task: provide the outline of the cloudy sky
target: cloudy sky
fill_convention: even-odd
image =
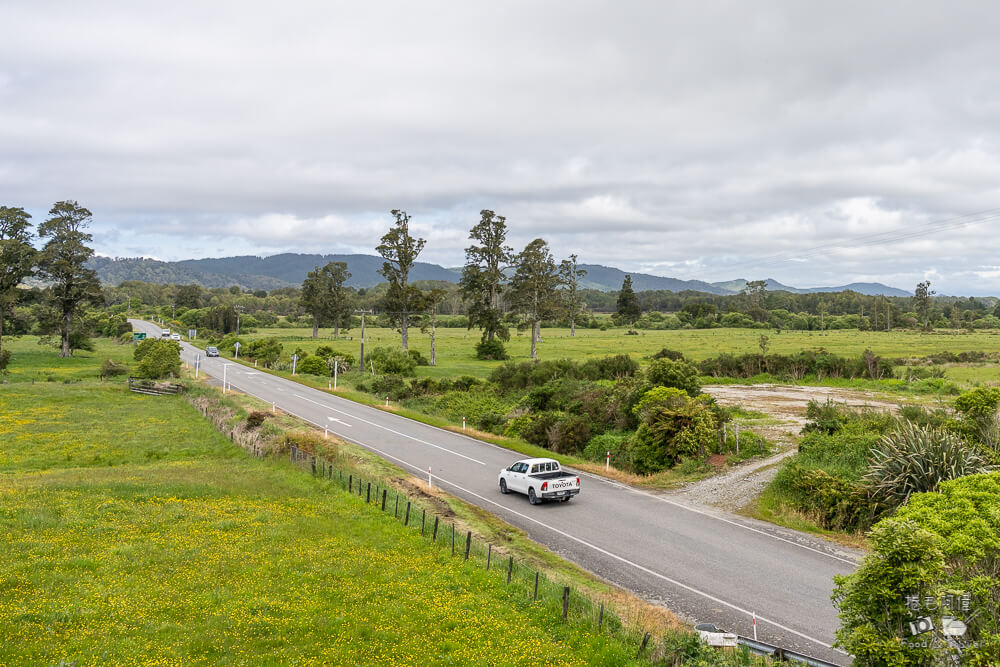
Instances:
[[[288,252],[372,252],[397,207],[412,213],[416,230],[429,240],[421,259],[451,266],[462,264],[469,229],[486,207],[507,216],[512,246],[546,237],[558,258],[576,252],[582,261],[669,276],[710,280],[771,277],[801,287],[874,280],[908,289],[927,277],[940,292],[1000,295],[1000,142],[1000,5],[978,2],[546,2],[53,2],[0,3],[0,204],[26,207],[39,223],[56,200],[75,199],[94,213],[94,245],[99,254],[171,259]]]

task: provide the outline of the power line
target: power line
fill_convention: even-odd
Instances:
[[[835,241],[810,247],[799,251],[779,254],[729,265],[726,269],[737,269],[743,267],[768,266],[799,259],[806,259],[824,255],[831,249],[854,247],[872,247],[931,235],[993,220],[1000,218],[1000,207],[969,214],[922,223],[905,230],[878,232],[857,236],[850,239]]]

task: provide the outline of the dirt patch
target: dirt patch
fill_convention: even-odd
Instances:
[[[898,404],[881,399],[871,392],[841,389],[832,387],[761,384],[757,385],[706,385],[702,390],[711,395],[720,405],[738,405],[744,408],[764,413],[788,425],[790,431],[797,434],[806,423],[805,411],[810,401],[824,402],[828,400],[854,407],[867,407],[894,412],[898,411]]]

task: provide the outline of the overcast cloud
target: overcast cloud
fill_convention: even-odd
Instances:
[[[710,280],[771,277],[799,287],[875,280],[907,289],[927,277],[941,293],[1000,294],[1000,215],[942,222],[1000,208],[1000,5],[978,2],[699,2],[230,2],[5,2],[0,12],[0,203],[27,207],[40,223],[53,201],[74,198],[94,212],[95,248],[100,254],[168,259],[285,252],[372,252],[396,208],[405,208],[428,243],[421,259],[451,266],[462,264],[469,229],[485,207],[507,216],[512,246],[542,236],[559,256],[669,276]],[[885,244],[909,231],[920,235]]]

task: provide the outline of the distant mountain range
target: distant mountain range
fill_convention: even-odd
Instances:
[[[135,280],[155,283],[196,284],[206,287],[225,287],[236,285],[249,289],[274,289],[280,287],[300,285],[308,272],[329,262],[346,262],[352,275],[347,284],[356,287],[372,287],[385,281],[378,272],[383,262],[382,257],[360,254],[330,255],[285,253],[266,257],[249,256],[197,259],[168,262],[144,258],[118,258],[96,257],[90,263],[103,283],[117,285],[124,281]],[[630,273],[635,291],[664,290],[678,292],[687,290],[722,295],[739,293],[747,282],[742,279],[711,283],[697,280],[683,280],[634,272]],[[909,292],[877,283],[855,283],[830,287],[796,288],[768,279],[767,290],[797,293],[833,292],[851,290],[865,295],[910,296]],[[582,264],[588,275],[581,281],[582,287],[613,292],[620,288],[627,272],[612,267]],[[411,274],[411,281],[431,280],[458,282],[462,269],[444,267],[434,264],[417,262]]]

